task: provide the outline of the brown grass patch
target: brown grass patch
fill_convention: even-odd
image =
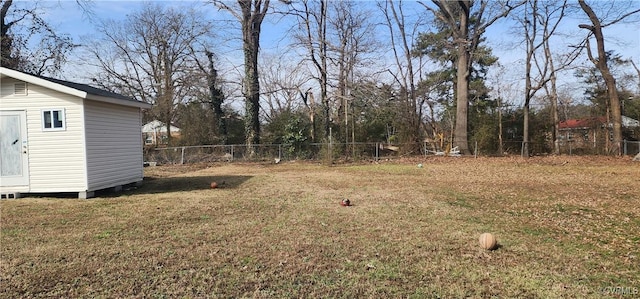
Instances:
[[[627,159],[600,157],[550,157],[542,158],[438,158],[353,165],[326,166],[306,163],[167,166],[146,169],[147,180],[141,188],[90,200],[39,198],[0,201],[0,297],[185,297],[189,298],[372,297],[446,297],[602,298],[607,287],[622,287],[631,292],[640,290],[640,203],[640,165]],[[501,248],[492,252],[480,249],[477,238],[483,231],[496,234]],[[342,208],[338,202],[347,197],[355,206]],[[223,188],[209,189],[210,181],[225,182]]]

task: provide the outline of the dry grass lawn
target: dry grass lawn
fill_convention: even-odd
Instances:
[[[97,199],[26,198],[0,201],[0,298],[58,297],[114,298],[131,297],[160,298],[272,298],[295,297],[381,298],[394,297],[425,298],[497,297],[504,298],[572,298],[637,297],[640,283],[640,164],[627,158],[587,157],[551,157],[543,158],[442,158],[328,166],[308,163],[187,165],[147,168],[144,186],[118,194],[101,194]],[[496,251],[481,250],[477,239],[482,232],[493,232],[501,245]],[[209,189],[210,181],[225,182],[221,189]],[[354,206],[342,207],[338,202],[346,197]]]

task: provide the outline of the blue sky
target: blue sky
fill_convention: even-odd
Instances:
[[[82,36],[91,36],[94,32],[94,27],[91,22],[91,18],[123,19],[130,13],[138,9],[143,2],[139,1],[93,1],[91,5],[92,15],[84,14],[74,0],[49,0],[42,4],[48,7],[45,18],[61,32],[67,33],[77,41]],[[495,24],[487,31],[487,37],[495,55],[499,57],[506,70],[514,72],[513,80],[519,80],[522,75],[521,66],[518,61],[524,57],[524,49],[515,42],[516,37],[511,32],[512,22],[503,21]],[[607,39],[607,50],[614,50],[625,58],[633,58],[636,62],[640,62],[640,22],[616,25],[605,29],[605,35]],[[286,31],[291,25],[284,19],[271,15],[263,24],[263,32],[261,38],[261,42],[263,53],[276,53],[286,51],[287,40]],[[157,1],[169,6],[195,6],[215,20],[230,20],[230,15],[203,1]],[[568,20],[562,29],[568,35],[556,41],[554,46],[561,48],[567,47],[561,43],[570,43],[586,35],[586,31],[577,27],[578,23],[586,23],[586,18],[580,15],[575,19]],[[226,47],[222,47],[220,55],[231,64],[241,63],[239,47],[239,43],[229,43]],[[71,66],[65,76],[69,79],[79,80],[77,71]],[[386,34],[386,29],[380,28],[381,32],[375,34]],[[640,0],[629,3],[640,6]],[[77,57],[71,57],[72,64]],[[233,22],[229,24],[238,24]]]
[[[44,2],[45,6],[49,7],[46,18],[62,32],[66,32],[75,37],[87,34],[92,34],[94,30],[90,20],[91,16],[82,12],[75,0],[49,0]],[[605,36],[617,38],[621,45],[611,45],[628,56],[635,55],[636,59],[640,57],[640,22],[633,24],[623,24],[609,27],[605,29]],[[99,1],[94,0],[91,4],[93,15],[99,18],[122,19],[128,14],[139,8],[143,2],[138,1],[105,0]],[[219,10],[205,1],[183,1],[173,0],[171,1],[151,1],[171,6],[179,6],[196,7],[210,15],[212,19],[229,19],[229,15],[225,12]],[[279,40],[281,36],[270,35],[273,33],[280,34],[288,25],[282,21],[275,23],[276,19],[280,18],[271,16],[263,25],[263,44],[268,45]],[[509,24],[503,22],[491,27],[488,33],[491,39],[499,40],[510,37],[505,36]],[[573,27],[578,32],[577,23],[585,23],[585,17],[568,22],[564,27]],[[640,7],[640,0],[630,2]],[[410,3],[414,1],[404,1]]]

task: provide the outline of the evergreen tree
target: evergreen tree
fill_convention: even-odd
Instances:
[[[413,50],[413,56],[425,56],[431,59],[439,65],[441,69],[428,73],[425,80],[419,84],[423,86],[423,90],[433,90],[423,85],[438,85],[437,90],[438,102],[443,105],[446,111],[456,111],[457,102],[457,89],[458,60],[459,52],[456,48],[456,37],[453,29],[439,18],[434,21],[435,32],[424,32],[419,35]],[[486,126],[482,122],[491,121],[490,113],[496,110],[486,108],[497,106],[488,96],[490,89],[485,85],[488,69],[498,61],[497,57],[493,56],[491,49],[484,45],[485,38],[479,37],[476,46],[471,49],[468,83],[468,95],[467,102],[469,106],[467,117],[467,128],[472,139],[479,138],[473,130],[483,128],[481,135],[486,136]],[[470,31],[474,33],[481,22],[477,21],[478,11],[470,15]],[[460,6],[452,6],[452,13],[456,15],[462,12]]]

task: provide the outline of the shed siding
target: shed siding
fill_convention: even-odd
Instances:
[[[0,109],[7,110],[26,110],[30,188],[29,192],[78,192],[85,191],[87,187],[85,167],[83,117],[82,99],[51,90],[32,84],[27,85],[28,95],[13,95],[14,84],[19,81],[5,77],[2,81],[0,93],[1,102]],[[64,109],[66,130],[61,131],[42,131],[42,112],[44,108]]]
[[[143,159],[141,133],[141,114],[139,108],[127,107],[105,103],[85,100],[85,119],[87,154],[88,191],[95,190],[142,181],[143,177]]]

